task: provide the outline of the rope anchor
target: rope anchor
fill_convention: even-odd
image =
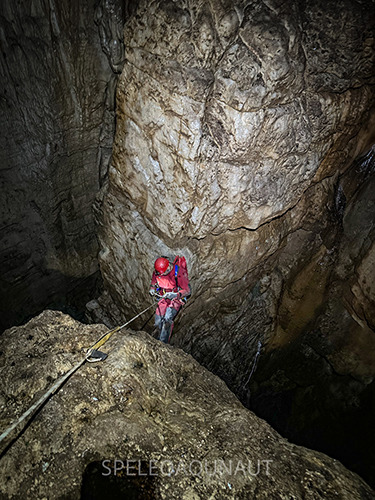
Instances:
[[[98,349],[108,341],[113,334],[119,331],[132,322],[152,307],[154,307],[154,304],[152,304],[130,320],[124,324],[113,329],[106,333],[92,346],[87,351],[85,360],[91,363],[100,361],[104,361],[108,356],[108,355],[98,350]]]
[[[88,349],[84,357],[66,373],[37,401],[27,410],[9,427],[0,435],[0,443],[9,436],[12,431],[16,429],[19,425],[29,417],[31,418],[51,395],[57,392],[66,380],[72,375],[87,361],[91,363],[105,360],[108,355],[97,350],[105,344],[114,333],[121,330],[155,305],[152,304],[123,325],[115,328],[106,333],[96,341],[97,342]],[[22,430],[20,430],[12,442],[2,451],[1,456],[3,456],[21,434]],[[25,426],[26,428],[27,423],[26,421]]]

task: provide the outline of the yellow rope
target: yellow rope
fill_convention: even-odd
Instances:
[[[63,383],[75,372],[83,365],[85,361],[89,361],[89,357],[91,356],[93,351],[104,345],[115,332],[119,331],[137,318],[152,307],[154,307],[154,303],[123,325],[115,328],[111,330],[98,339],[98,340],[94,345],[89,348],[84,358],[75,365],[56,382],[43,396],[26,411],[24,412],[22,416],[2,433],[0,437],[0,443],[21,423],[28,417],[35,413],[38,409],[53,393],[57,392]],[[19,435],[21,431],[17,434]]]

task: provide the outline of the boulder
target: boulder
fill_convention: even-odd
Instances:
[[[3,498],[85,498],[122,497],[159,499],[254,498],[284,498],[367,499],[374,498],[374,492],[355,474],[347,470],[337,461],[317,452],[293,445],[279,435],[264,421],[245,408],[218,377],[210,373],[185,352],[157,341],[144,332],[125,331],[116,333],[103,348],[109,355],[105,362],[83,365],[46,404],[2,456],[0,491]],[[1,338],[2,380],[1,398],[2,404],[1,425],[3,429],[15,420],[61,376],[83,356],[85,350],[107,329],[102,325],[84,325],[59,312],[47,310],[23,326],[8,329]]]

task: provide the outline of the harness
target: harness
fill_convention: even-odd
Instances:
[[[178,284],[178,278],[177,280],[179,269],[178,263],[177,265],[176,263],[174,266],[174,276],[176,285],[177,293],[181,288]],[[164,295],[165,291],[165,290],[158,286],[156,288],[156,292],[161,295]],[[187,298],[188,297],[182,297],[184,298],[180,298],[180,300],[184,301],[186,304]],[[190,289],[190,284],[189,287]]]
[[[178,282],[177,278],[179,267],[176,263],[175,265],[174,274],[176,285],[177,291],[179,291],[180,287],[178,286]],[[158,286],[156,286],[156,292],[160,295],[164,295],[166,290]],[[158,280],[157,283],[158,285]]]

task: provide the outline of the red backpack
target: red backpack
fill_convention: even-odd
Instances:
[[[188,273],[186,260],[184,256],[176,256],[173,264],[174,268],[174,274],[176,282],[176,286],[183,289],[188,288],[190,291],[190,293],[185,299],[189,298],[191,294],[191,287],[189,283]]]

